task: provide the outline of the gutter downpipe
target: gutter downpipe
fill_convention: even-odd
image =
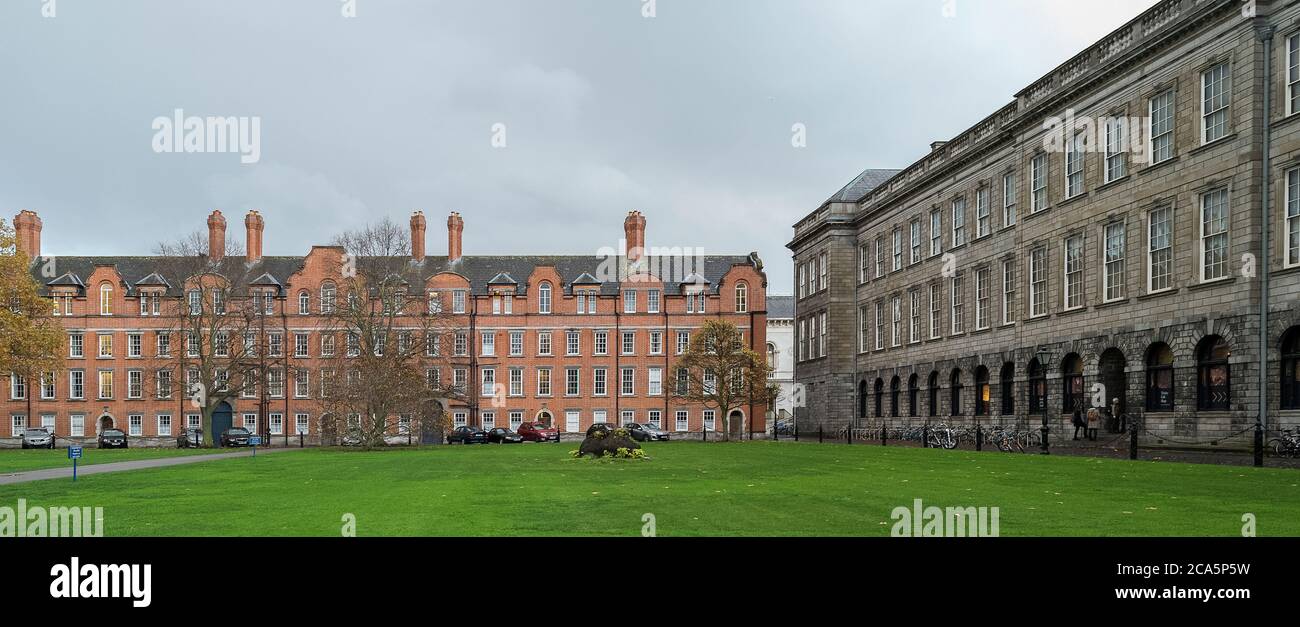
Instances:
[[[1269,278],[1271,257],[1270,252],[1270,229],[1271,225],[1270,206],[1271,173],[1270,168],[1272,102],[1271,97],[1272,73],[1272,49],[1274,30],[1273,25],[1266,25],[1258,29],[1257,33],[1264,46],[1264,103],[1262,173],[1262,224],[1261,235],[1262,257],[1260,261],[1261,273],[1261,289],[1259,341],[1259,394],[1258,427],[1266,433],[1268,428],[1267,406],[1268,394],[1267,390],[1268,368],[1268,328],[1270,292]]]

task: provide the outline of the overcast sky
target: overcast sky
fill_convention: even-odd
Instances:
[[[355,0],[356,17],[344,17],[345,0],[1,0],[0,5],[0,210],[8,221],[21,208],[40,212],[44,254],[148,254],[161,241],[203,228],[206,213],[220,207],[242,241],[244,212],[258,208],[265,218],[265,254],[298,255],[346,230],[386,215],[403,223],[418,208],[429,216],[429,254],[446,254],[445,216],[454,209],[465,217],[465,254],[591,253],[617,243],[626,211],[640,209],[647,218],[647,245],[702,246],[711,254],[759,252],[767,264],[771,293],[791,292],[790,227],[865,168],[903,168],[924,154],[930,141],[949,138],[1013,99],[1014,93],[1154,3],[1146,0],[656,0],[654,18],[643,17],[644,0]],[[260,117],[260,161],[244,165],[237,154],[155,153],[153,121],[180,108],[188,115]],[[791,147],[791,126],[807,127],[807,148]],[[505,125],[505,148],[491,144],[496,123]]]

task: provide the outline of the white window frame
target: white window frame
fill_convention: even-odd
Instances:
[[[1081,233],[1066,237],[1063,241],[1062,276],[1062,306],[1064,311],[1070,311],[1084,307],[1084,237]]]
[[[1200,123],[1202,146],[1229,136],[1231,132],[1231,65],[1225,61],[1207,69],[1201,73],[1201,119]],[[1211,89],[1216,86],[1223,87],[1211,97]],[[1222,69],[1222,76],[1215,82],[1213,76]],[[1210,136],[1211,131],[1217,128],[1221,129],[1214,137]],[[1212,102],[1221,98],[1222,102]]]
[[[1201,283],[1227,279],[1230,275],[1228,260],[1230,255],[1231,213],[1231,196],[1228,188],[1224,187],[1202,193],[1199,200],[1200,208],[1198,223],[1199,233],[1199,274]],[[1223,229],[1212,233],[1207,231],[1207,212],[1209,208],[1208,201],[1222,194],[1222,217]],[[1214,247],[1222,250],[1222,261],[1214,265],[1222,267],[1222,272],[1214,276],[1208,275],[1206,271],[1208,267],[1211,240],[1223,242],[1221,246]]]
[[[1127,296],[1126,287],[1127,268],[1126,263],[1127,232],[1125,221],[1117,221],[1105,224],[1102,228],[1102,255],[1104,266],[1102,274],[1103,288],[1103,302],[1113,302],[1122,300]]]
[[[1175,143],[1176,138],[1174,133],[1176,125],[1175,102],[1175,93],[1173,89],[1167,89],[1149,98],[1148,103],[1148,111],[1150,123],[1148,146],[1148,156],[1149,166],[1164,162],[1174,157]],[[1161,140],[1167,139],[1167,150],[1157,145]],[[1161,157],[1162,152],[1166,153]]]

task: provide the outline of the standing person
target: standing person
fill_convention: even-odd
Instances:
[[[1086,428],[1086,438],[1093,441],[1097,441],[1097,434],[1101,420],[1101,411],[1098,407],[1093,407],[1088,409]]]
[[[1127,425],[1125,423],[1119,398],[1115,396],[1112,400],[1111,406],[1112,418],[1115,433],[1124,433]]]
[[[1082,416],[1080,407],[1076,406],[1074,409],[1072,416],[1072,423],[1075,428],[1073,440],[1079,440],[1080,431],[1085,429],[1085,436],[1086,434],[1086,424]]]

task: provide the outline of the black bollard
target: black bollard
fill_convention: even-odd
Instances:
[[[1049,446],[1050,446],[1049,442],[1050,430],[1046,416],[1043,417],[1041,430],[1042,440],[1041,444],[1042,450],[1041,454],[1047,455],[1050,454]]]
[[[1261,424],[1258,421],[1255,426],[1254,441],[1254,467],[1262,467],[1264,464],[1264,432]]]
[[[300,442],[300,448],[304,448],[305,446],[304,434],[300,430],[299,434]]]
[[[976,450],[977,452],[982,451],[983,437],[982,426],[977,424],[975,438]]]
[[[819,423],[818,434],[818,441],[819,443],[823,443],[823,429],[821,425]]]
[[[852,445],[853,429],[850,424],[846,430],[846,444]]]
[[[799,430],[797,422],[794,426],[794,439],[797,443],[799,440]]]
[[[928,423],[923,426],[922,437],[922,448],[928,448],[928,433],[929,435],[928,427]]]
[[[1129,460],[1138,460],[1138,429],[1135,422],[1129,425],[1130,432],[1129,453]]]
[[[881,446],[887,446],[887,424],[882,425],[881,432]]]

